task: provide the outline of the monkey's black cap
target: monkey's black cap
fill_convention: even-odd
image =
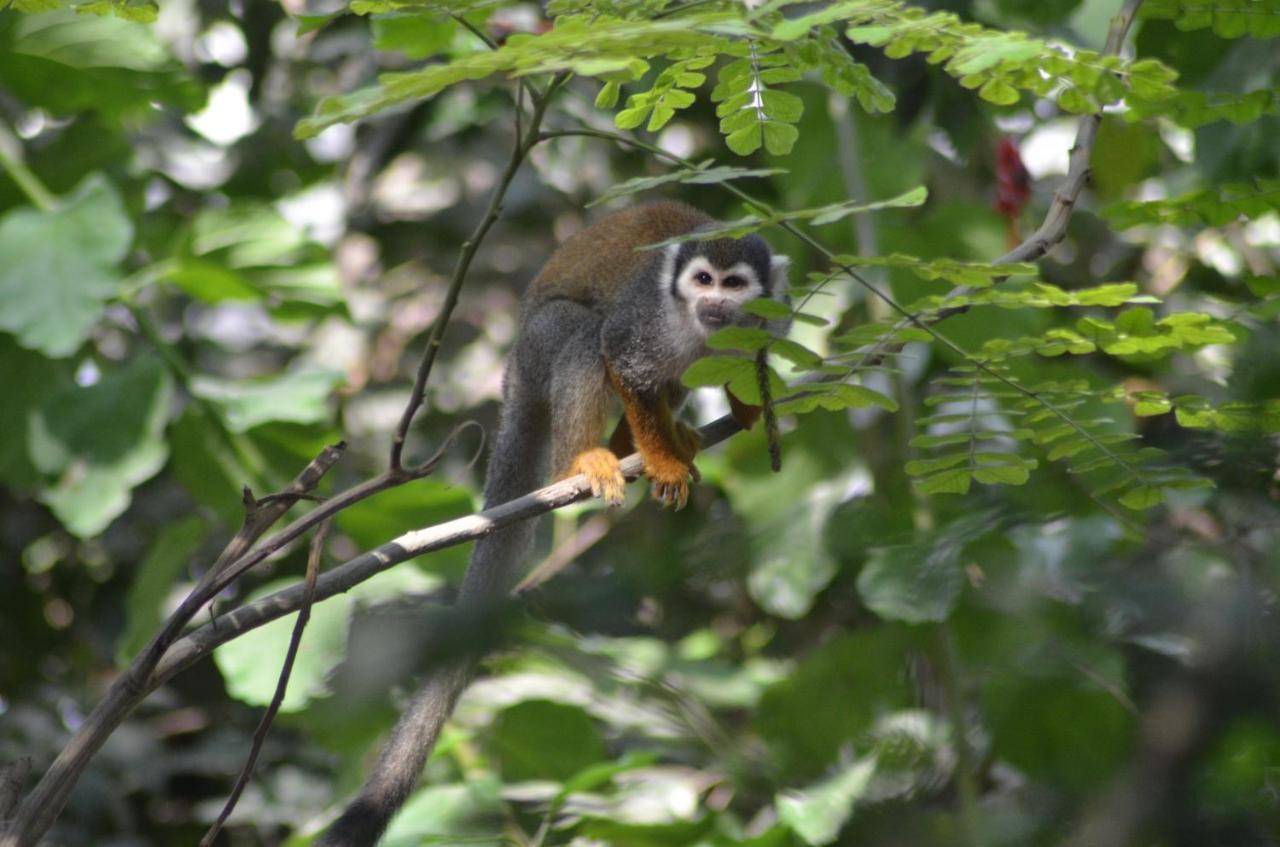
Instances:
[[[753,233],[738,239],[724,238],[699,241],[688,241],[680,244],[673,271],[674,278],[678,278],[686,265],[696,256],[703,256],[720,270],[725,270],[739,262],[745,262],[755,273],[766,295],[772,294],[772,282],[771,251],[762,238]]]

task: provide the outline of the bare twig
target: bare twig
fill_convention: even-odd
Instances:
[[[319,524],[313,537],[304,580],[302,602],[290,640],[274,694],[255,731],[246,761],[220,814],[200,842],[200,847],[210,847],[237,804],[239,799],[252,776],[259,755],[273,721],[284,699],[303,633],[310,616],[323,548],[328,535],[331,524],[327,519]]]

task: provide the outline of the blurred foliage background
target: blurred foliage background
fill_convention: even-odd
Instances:
[[[1108,109],[1067,239],[1030,273],[1067,292],[1132,281],[1117,306],[975,308],[938,326],[967,353],[984,355],[1115,442],[1159,450],[1177,485],[1119,504],[1053,453],[1056,435],[1016,429],[1037,408],[968,372],[956,351],[920,339],[858,377],[899,409],[823,407],[784,421],[782,472],[773,474],[758,430],[704,454],[688,509],[663,513],[635,486],[620,513],[584,503],[545,520],[538,554],[577,560],[533,596],[515,643],[489,659],[385,844],[766,845],[1272,844],[1280,840],[1280,671],[1276,622],[1280,259],[1280,6],[1270,0],[1190,4],[1152,0],[1133,29],[1130,54],[1177,71],[1177,89]],[[546,13],[535,4],[372,2],[312,7],[301,3],[103,2],[93,15],[21,0],[0,13],[0,569],[0,762],[31,756],[38,775],[241,523],[241,489],[277,491],[328,442],[351,444],[326,491],[378,472],[458,253],[484,211],[513,144],[513,82],[495,75],[393,105],[355,94],[378,75],[470,61],[514,33],[545,33]],[[787,85],[782,129],[724,140],[705,90],[640,137],[684,158],[782,170],[740,183],[777,211],[892,198],[923,184],[929,201],[814,225],[813,236],[834,253],[990,262],[1040,221],[1066,168],[1079,113],[1097,104],[984,76],[980,93],[893,33],[834,39],[859,68],[845,90],[816,71]],[[455,547],[399,566],[315,608],[282,712],[221,844],[305,844],[351,793],[422,665],[427,621],[461,574],[468,550]],[[215,818],[241,765],[288,643],[287,619],[237,639],[151,696],[98,753],[49,838],[65,845],[192,844]],[[491,428],[522,289],[557,243],[598,212],[586,206],[625,180],[671,170],[645,151],[578,136],[533,147],[470,271],[408,446],[411,457],[430,455],[464,419]],[[476,438],[463,434],[434,473],[341,513],[325,554],[329,563],[477,507]],[[987,26],[1099,52],[1119,0],[942,0],[917,4]],[[580,65],[549,108],[545,127],[616,130],[609,102],[631,110],[672,57],[645,67]],[[832,279],[805,307],[828,325],[797,324],[792,337],[827,357],[841,333],[895,317],[847,276]],[[1025,472],[968,473],[929,484],[922,462],[945,448],[1001,453]],[[290,548],[228,593],[226,607],[298,580],[307,551]],[[865,274],[907,304],[949,289],[896,261]],[[662,13],[737,3],[555,3],[551,9],[657,20]],[[765,228],[802,287],[830,266],[795,236]],[[1028,170],[1029,199],[997,207],[1002,138]],[[732,219],[743,207],[717,186],[681,184],[658,190]],[[699,393],[690,416],[705,422],[724,410]],[[1199,335],[1161,319],[1195,313]]]

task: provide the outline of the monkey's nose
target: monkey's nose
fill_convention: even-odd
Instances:
[[[734,310],[725,304],[705,301],[698,304],[697,313],[699,320],[707,327],[717,329],[725,326],[733,322]]]

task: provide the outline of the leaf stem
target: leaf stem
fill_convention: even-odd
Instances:
[[[0,169],[4,170],[33,205],[45,212],[54,211],[58,206],[58,198],[45,187],[39,179],[21,159],[21,143],[8,127],[0,121]]]

